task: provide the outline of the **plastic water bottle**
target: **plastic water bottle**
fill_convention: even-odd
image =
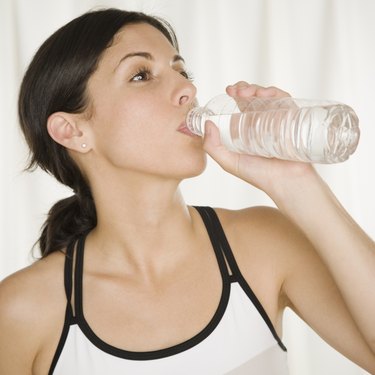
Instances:
[[[344,161],[355,151],[359,140],[360,132],[358,125],[358,118],[352,108],[339,102],[296,99],[288,97],[282,98],[266,98],[234,99],[224,93],[212,99],[206,106],[193,108],[187,115],[187,125],[191,132],[203,136],[206,119],[212,121],[219,128],[222,143],[232,151],[271,158],[275,158],[316,163],[336,163]]]

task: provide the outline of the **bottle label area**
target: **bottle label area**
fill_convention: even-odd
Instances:
[[[347,159],[357,146],[359,134],[358,128],[354,126],[352,117],[336,105],[329,105],[320,107],[284,108],[261,110],[254,110],[241,113],[214,115],[209,116],[208,119],[215,123],[220,131],[222,143],[228,148],[233,151],[266,157],[275,157],[283,159],[322,163],[340,162]]]

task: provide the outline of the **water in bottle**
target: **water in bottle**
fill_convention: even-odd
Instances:
[[[352,108],[344,104],[330,101],[317,101],[288,98],[261,98],[241,99],[237,101],[227,95],[221,95],[211,100],[206,106],[193,108],[187,116],[187,125],[192,132],[200,135],[204,134],[204,126],[206,119],[214,122],[219,128],[222,142],[230,149],[237,152],[272,158],[319,163],[335,163],[345,161],[355,150],[359,140],[358,118]]]

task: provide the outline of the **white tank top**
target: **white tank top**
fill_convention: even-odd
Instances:
[[[288,375],[286,350],[264,309],[250,287],[242,276],[215,211],[208,207],[196,207],[203,219],[216,255],[223,282],[222,295],[216,311],[208,325],[198,334],[186,341],[174,346],[160,350],[144,352],[134,352],[114,347],[101,340],[90,327],[85,319],[82,304],[82,288],[84,245],[84,236],[78,239],[74,280],[74,317],[71,304],[74,243],[69,247],[65,263],[65,288],[67,296],[67,307],[64,328],[49,371],[49,375],[170,375],[248,375],[252,374],[261,375]],[[230,266],[231,275],[225,262]]]

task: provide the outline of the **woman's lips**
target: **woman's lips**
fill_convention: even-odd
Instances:
[[[179,127],[177,130],[179,132],[186,135],[193,137],[199,137],[199,138],[201,137],[191,132],[187,126],[186,122],[184,121]]]

